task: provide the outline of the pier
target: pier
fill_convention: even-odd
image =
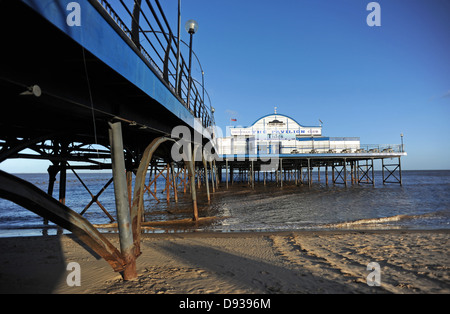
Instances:
[[[325,171],[325,184],[375,184],[374,171],[376,161],[382,161],[383,183],[402,184],[401,157],[406,156],[402,145],[391,145],[371,150],[360,145],[359,151],[326,151],[317,144],[306,151],[260,150],[235,153],[221,151],[214,133],[214,111],[202,81],[193,79],[193,49],[197,25],[193,22],[186,24],[190,42],[187,48],[180,43],[180,20],[177,29],[170,26],[159,1],[134,1],[131,8],[117,2],[115,8],[107,0],[87,0],[80,4],[81,23],[76,20],[77,8],[73,8],[68,0],[23,0],[0,2],[0,23],[5,46],[0,64],[0,96],[6,113],[0,116],[0,163],[12,159],[48,160],[50,165],[48,169],[49,182],[46,192],[12,174],[0,170],[0,197],[9,200],[70,231],[110,264],[113,270],[122,274],[125,281],[136,277],[136,260],[141,253],[140,239],[144,207],[144,194],[148,193],[157,201],[178,201],[178,193],[189,193],[192,201],[192,222],[200,221],[197,205],[197,189],[205,187],[208,202],[217,189],[224,189],[238,180],[248,182],[250,189],[258,182],[264,185],[269,179],[276,182],[280,188],[289,182],[311,186],[314,181],[313,174],[316,169]],[[117,224],[120,248],[114,247],[84,215],[95,202],[111,222]],[[73,172],[91,198],[82,211],[76,212],[66,205],[66,180],[68,172]],[[78,174],[79,170],[112,170],[112,177],[100,191],[90,191]],[[98,198],[111,183],[115,192],[115,212],[103,206]],[[164,196],[155,194],[158,178],[165,178]],[[172,132],[180,125],[190,134],[188,139]],[[174,146],[182,158],[175,160],[173,154]],[[55,180],[59,180],[59,190],[54,192]],[[312,142],[319,140],[311,130]],[[298,143],[306,142],[309,138],[298,138]]]
[[[284,182],[291,182],[297,185],[312,185],[314,181],[321,182],[321,173],[324,173],[324,181],[325,185],[334,184],[350,185],[357,184],[366,184],[375,185],[375,161],[380,161],[382,172],[382,184],[393,183],[402,185],[401,157],[406,156],[405,152],[390,152],[388,153],[368,153],[342,154],[317,154],[265,156],[238,155],[230,156],[223,156],[224,161],[218,163],[219,169],[224,170],[226,187],[235,182],[246,182],[253,187],[256,182],[265,184],[269,181],[276,182],[278,187],[283,187]],[[264,161],[271,158],[276,158],[275,164]],[[318,176],[314,179],[313,174]]]
[[[76,2],[65,0],[22,1],[6,1],[0,4],[0,21],[5,48],[0,61],[0,90],[5,114],[0,115],[0,162],[12,159],[37,159],[50,161],[48,191],[43,191],[9,173],[0,171],[0,197],[11,201],[72,232],[104,259],[126,280],[136,278],[135,261],[140,254],[140,228],[143,212],[143,198],[147,172],[155,160],[163,161],[171,171],[171,149],[178,139],[170,135],[175,126],[183,126],[190,132],[189,151],[184,151],[183,165],[190,180],[193,221],[199,220],[194,181],[195,170],[204,165],[191,157],[195,147],[203,148],[212,138],[211,127],[215,124],[211,102],[205,101],[207,94],[204,85],[193,77],[196,23],[186,24],[190,43],[187,47],[181,44],[181,18],[177,28],[171,28],[159,1],[134,1],[129,8],[123,3],[95,0]],[[80,214],[65,205],[67,171],[112,169],[113,177],[105,186],[114,185],[116,201],[115,215],[110,209],[102,208],[111,221],[118,220],[120,248],[115,248],[83,215],[92,203],[98,203],[102,191],[89,191],[92,200]],[[54,191],[54,181],[59,178],[59,191]]]

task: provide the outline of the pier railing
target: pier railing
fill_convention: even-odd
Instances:
[[[402,152],[402,145],[398,144],[360,144],[358,147],[353,144],[349,144],[341,143],[343,144],[321,146],[317,144],[309,146],[297,147],[281,147],[281,154],[336,154],[343,153],[341,154],[356,153],[398,153]]]
[[[258,143],[256,147],[254,142],[250,141],[245,143],[235,143],[232,147],[223,144],[219,144],[219,154],[224,155],[232,155],[236,154],[241,155],[268,155],[291,154],[378,154],[399,153],[403,153],[405,148],[400,144],[364,144],[356,145],[351,143],[327,144],[323,145],[321,142],[311,143],[313,142],[300,146],[281,146],[271,143]]]
[[[194,116],[200,120],[205,128],[215,125],[211,102],[208,106],[205,101],[205,93],[203,76],[204,74],[202,69],[202,83],[192,78],[189,85],[190,74],[189,64],[181,50],[190,48],[178,44],[178,35],[173,32],[164,13],[159,0],[140,0],[128,1],[118,0],[114,1],[108,0],[89,0],[101,5],[115,24],[116,29],[120,29],[133,45],[135,50],[159,78],[164,82],[166,86]]]

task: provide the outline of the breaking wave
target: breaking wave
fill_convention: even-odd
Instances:
[[[428,218],[437,216],[439,212],[430,213],[417,215],[398,215],[386,217],[374,218],[369,218],[351,221],[346,222],[336,223],[327,224],[322,227],[326,228],[355,228],[359,226],[362,227],[370,227],[370,225],[378,225],[387,223],[396,222],[407,220],[411,220]]]

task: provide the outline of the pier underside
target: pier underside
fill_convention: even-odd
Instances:
[[[247,181],[250,185],[254,185],[255,181],[261,181],[265,183],[268,181],[276,181],[282,188],[283,182],[290,181],[295,182],[295,184],[307,184],[311,186],[313,179],[313,171],[317,171],[318,179],[320,181],[321,170],[324,171],[326,185],[330,182],[334,184],[370,184],[375,185],[374,164],[375,160],[381,160],[382,177],[383,183],[394,183],[402,185],[401,164],[401,157],[406,156],[406,153],[389,153],[385,154],[381,153],[339,154],[300,154],[294,155],[240,156],[236,155],[228,156],[224,155],[218,165],[219,169],[225,169],[226,180],[226,185],[231,184],[236,180],[241,181]],[[390,163],[384,163],[387,158]]]

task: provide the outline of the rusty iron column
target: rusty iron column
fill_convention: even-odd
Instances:
[[[128,171],[128,169],[126,172],[127,184],[128,198],[130,209],[132,205],[132,194],[133,196],[132,189],[132,175],[133,175],[132,171]]]
[[[109,133],[111,149],[112,168],[113,172],[115,197],[119,233],[121,253],[126,265],[122,275],[124,280],[130,280],[137,277],[136,268],[136,257],[134,251],[134,244],[130,211],[128,199],[128,191],[125,164],[122,133],[122,127],[120,122],[109,122]]]
[[[66,162],[61,162],[60,165],[60,172],[59,179],[60,177],[59,184],[59,202],[65,205],[66,193],[66,186],[67,178],[66,180],[67,172]]]
[[[144,206],[144,201],[143,197],[146,190],[146,186],[145,184],[147,171],[152,160],[153,154],[162,143],[169,141],[175,142],[172,138],[160,137],[154,139],[147,147],[143,153],[136,172],[134,193],[130,217],[131,217],[134,246],[134,253],[137,258],[141,254],[140,250],[141,222],[143,218]],[[155,176],[149,186],[149,188],[154,181],[156,190],[156,180],[159,175],[156,175],[157,169],[156,163],[154,167],[155,171]],[[159,203],[156,194],[151,193]]]

